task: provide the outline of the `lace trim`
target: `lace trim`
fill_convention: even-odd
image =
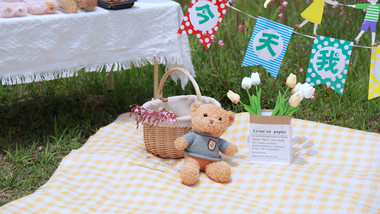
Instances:
[[[160,127],[164,127],[179,128],[190,128],[192,127],[191,123],[179,123],[177,122],[173,124],[167,123],[158,123],[160,124],[145,123],[147,124]]]

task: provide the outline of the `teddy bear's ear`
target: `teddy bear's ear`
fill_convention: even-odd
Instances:
[[[235,115],[232,111],[228,111],[227,113],[229,121],[229,125],[230,127],[233,123],[235,119]]]
[[[194,102],[191,106],[191,112],[197,111],[196,110],[200,105],[202,105],[202,103],[198,101]]]

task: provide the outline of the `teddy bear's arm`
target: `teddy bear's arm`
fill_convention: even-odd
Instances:
[[[238,151],[238,149],[236,145],[232,144],[230,144],[224,152],[224,154],[228,156],[232,156],[236,154]]]
[[[189,146],[191,146],[195,139],[195,135],[197,135],[191,131],[185,134],[181,137],[179,137],[175,140],[174,145],[175,143],[175,148],[180,151],[184,150],[185,149]]]
[[[183,137],[179,137],[175,140],[174,144],[175,142],[175,147],[177,150],[182,151],[187,148],[187,144],[188,146],[186,139]]]
[[[229,142],[221,138],[219,140],[218,146],[219,144],[219,150],[224,154],[228,156],[232,156],[235,155],[238,151],[238,149],[236,145],[232,144]]]

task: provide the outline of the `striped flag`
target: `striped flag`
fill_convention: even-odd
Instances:
[[[276,78],[279,70],[286,50],[291,36],[293,31],[293,28],[283,25],[261,17],[259,17],[257,21],[248,46],[242,65],[243,66],[262,65],[272,76]]]

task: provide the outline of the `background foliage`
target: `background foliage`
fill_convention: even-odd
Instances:
[[[141,105],[153,97],[153,66],[148,66],[115,72],[115,90],[108,91],[108,73],[103,71],[88,73],[79,72],[78,77],[11,86],[0,85],[0,204],[1,205],[31,193],[47,181],[57,167],[62,158],[72,150],[78,148],[101,127],[111,123],[120,114],[130,111],[130,106],[136,104]],[[230,102],[225,95],[229,89],[242,95],[243,102],[247,102],[244,91],[240,87],[241,80],[253,72],[260,72],[262,92],[262,108],[273,109],[278,90],[285,89],[285,79],[291,73],[296,74],[299,81],[304,82],[313,40],[293,33],[287,50],[277,80],[260,66],[240,67],[256,20],[236,11],[229,9],[215,37],[215,41],[207,52],[194,35],[189,35],[193,63],[196,73],[196,80],[201,89],[202,95],[213,97],[220,101],[224,108],[238,112],[244,111],[241,107]],[[301,109],[293,115],[298,118],[379,133],[380,129],[379,119],[380,115],[379,98],[367,100],[370,57],[370,49],[354,47],[348,71],[344,92],[342,96],[322,85],[316,87],[317,98],[313,100],[303,100]],[[302,21],[300,14],[311,2],[306,0],[290,0],[284,4],[284,0],[274,0],[265,10],[262,6],[264,1],[235,0],[233,6],[256,17],[261,16],[292,27]],[[333,8],[327,4],[322,22],[318,29],[318,34],[346,40],[353,41],[365,16],[363,11],[347,7]],[[190,82],[183,91],[179,85],[170,80],[166,82],[163,96],[169,96],[195,93]],[[370,46],[370,33],[366,31],[359,44],[365,46]],[[312,33],[313,24],[308,24],[303,28],[294,30],[308,35]],[[186,12],[189,1],[180,0],[181,7]],[[344,4],[362,3],[362,1],[342,0]],[[160,66],[161,76],[165,66]]]

